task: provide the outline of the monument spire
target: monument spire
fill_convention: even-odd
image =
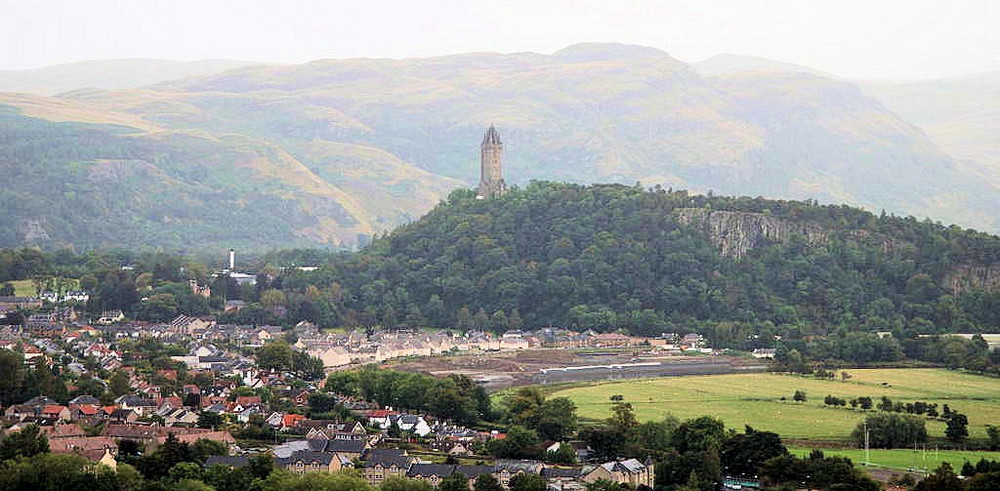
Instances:
[[[481,178],[478,189],[477,198],[482,199],[490,199],[502,196],[506,190],[506,185],[503,178],[501,156],[503,149],[503,144],[495,127],[491,124],[484,135],[481,145]]]

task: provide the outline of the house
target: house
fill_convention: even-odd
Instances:
[[[5,296],[0,296],[0,310],[19,310],[36,309],[42,307],[42,302],[39,298],[29,297]]]
[[[313,440],[306,440],[309,444],[311,449],[328,453],[336,453],[345,456],[350,459],[359,459],[366,449],[368,445],[366,440],[327,440],[315,439]]]
[[[525,460],[497,460],[494,465],[494,475],[504,488],[509,488],[510,481],[515,475],[528,473],[540,475],[545,466],[541,462]]]
[[[289,413],[282,416],[281,430],[285,430],[297,427],[300,422],[307,418],[303,415]]]
[[[208,321],[184,315],[180,315],[172,320],[168,328],[169,332],[174,333],[192,335],[197,332],[205,330],[211,323]]]
[[[370,449],[365,454],[365,463],[364,474],[369,483],[374,486],[378,486],[381,482],[390,477],[405,477],[409,469],[418,459],[408,456],[405,450],[393,449],[386,449],[382,450]]]
[[[121,410],[133,410],[140,416],[153,412],[158,408],[155,400],[131,395],[124,395],[114,400]]]
[[[98,318],[97,323],[103,325],[110,325],[115,323],[120,322],[125,318],[123,311],[119,309],[120,310],[113,310],[103,311],[100,317]]]
[[[431,431],[429,424],[425,421],[423,417],[409,414],[402,414],[391,417],[392,423],[402,431],[406,431],[411,432],[421,437],[427,436]]]
[[[701,348],[704,344],[704,338],[702,335],[695,333],[690,333],[685,335],[682,339],[682,344],[686,345],[692,348]]]
[[[249,463],[249,457],[245,455],[232,456],[224,455],[215,455],[207,457],[205,464],[206,468],[216,465],[221,465],[230,469],[246,467]]]
[[[654,486],[655,471],[653,462],[648,457],[645,463],[640,462],[636,459],[631,459],[608,462],[582,470],[580,479],[586,482],[591,483],[601,479],[608,480],[627,485],[634,488],[641,485],[650,487]]]
[[[76,424],[61,424],[57,423],[52,426],[41,427],[42,430],[50,441],[59,439],[68,438],[82,437],[86,435],[82,428]]]
[[[117,451],[117,445],[113,438],[106,436],[94,436],[92,437],[70,437],[50,441],[49,445],[51,453],[62,453],[66,454],[73,453],[81,455],[91,460],[98,461],[105,456],[106,450],[113,449],[112,453]]]
[[[369,412],[368,417],[368,426],[373,427],[377,427],[381,429],[388,429],[392,423],[392,416],[397,415],[396,411],[381,409],[383,410],[374,410]]]
[[[46,396],[37,396],[22,404],[17,404],[9,406],[4,413],[6,418],[22,421],[29,417],[41,417],[46,407],[57,406],[58,404],[56,401]],[[64,419],[69,419],[67,410],[67,417]]]
[[[445,478],[453,473],[455,466],[446,464],[432,464],[418,463],[410,466],[405,477],[424,481],[435,487]]]
[[[339,454],[333,453],[318,452],[309,450],[301,450],[294,452],[290,457],[279,457],[274,459],[275,465],[294,473],[301,474],[308,472],[326,472],[330,473],[337,472],[354,467],[351,459]]]
[[[406,474],[407,478],[422,480],[433,486],[439,485],[444,478],[456,473],[460,473],[469,480],[470,489],[476,478],[481,475],[486,474],[495,475],[495,470],[493,466],[477,465],[460,465],[416,463],[411,465]]]
[[[105,446],[102,455],[97,461],[99,465],[103,465],[109,467],[113,470],[117,470],[117,462],[115,458],[114,452],[111,450],[111,446]]]
[[[631,338],[621,333],[604,333],[594,336],[592,339],[595,345],[599,347],[628,347],[630,344]]]
[[[293,397],[293,401],[297,406],[302,407],[308,405],[308,400],[311,395],[311,393],[308,389],[304,389],[299,392]]]

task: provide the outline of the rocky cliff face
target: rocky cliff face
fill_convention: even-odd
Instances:
[[[1000,288],[1000,264],[984,265],[968,265],[956,266],[953,270],[945,279],[942,283],[942,287],[949,288],[955,293],[960,293],[967,290],[974,289],[984,289],[993,291]]]
[[[745,256],[753,248],[772,243],[787,243],[793,235],[800,235],[811,245],[825,244],[829,237],[828,232],[818,225],[807,223],[798,223],[758,213],[727,211],[718,211],[691,208],[676,210],[677,218],[684,224],[702,229],[719,249],[722,255],[739,259]]]
[[[813,223],[805,222],[794,222],[760,213],[729,211],[717,211],[699,208],[688,208],[674,211],[678,220],[685,225],[702,230],[719,250],[721,255],[738,259],[745,257],[750,250],[769,244],[787,243],[793,235],[802,236],[809,245],[824,245],[831,239],[831,231]],[[966,264],[956,266],[938,282],[941,287],[955,294],[974,289],[1000,290],[1000,264]],[[848,230],[840,236],[845,240],[861,242],[880,246],[884,253],[891,255],[908,255],[914,245],[864,230]]]

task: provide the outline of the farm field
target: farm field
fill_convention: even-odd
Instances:
[[[896,449],[888,450],[880,449],[870,450],[871,465],[894,470],[921,470],[932,472],[943,462],[948,462],[956,472],[961,469],[964,462],[968,461],[974,464],[982,458],[989,460],[1000,460],[1000,452],[944,450],[936,451],[930,447],[927,451],[908,449]],[[861,449],[821,449],[826,456],[849,457],[856,465],[865,461],[865,452]],[[807,457],[811,450],[803,448],[789,448],[790,453],[800,457]]]
[[[856,397],[869,396],[876,400],[884,396],[900,402],[926,401],[945,404],[969,416],[970,439],[986,439],[986,424],[1000,425],[1000,379],[986,377],[940,369],[859,369],[846,371],[852,376],[847,380],[825,380],[807,376],[767,373],[732,374],[648,379],[620,382],[607,382],[556,390],[551,397],[567,396],[576,403],[582,418],[601,419],[610,415],[611,395],[620,395],[635,408],[637,417],[642,421],[659,419],[670,413],[681,419],[710,415],[722,419],[729,428],[741,429],[744,425],[779,433],[783,438],[837,441],[848,440],[851,432],[865,416],[865,411],[824,406],[823,399],[828,394],[849,400]],[[927,419],[929,437],[944,437],[945,422]],[[796,389],[806,391],[807,401],[800,403],[791,400]]]

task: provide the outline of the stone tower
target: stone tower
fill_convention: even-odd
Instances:
[[[495,127],[491,125],[485,134],[481,146],[481,177],[477,197],[481,199],[490,199],[502,196],[506,190],[506,186],[502,172],[501,155],[503,148],[503,144]]]

